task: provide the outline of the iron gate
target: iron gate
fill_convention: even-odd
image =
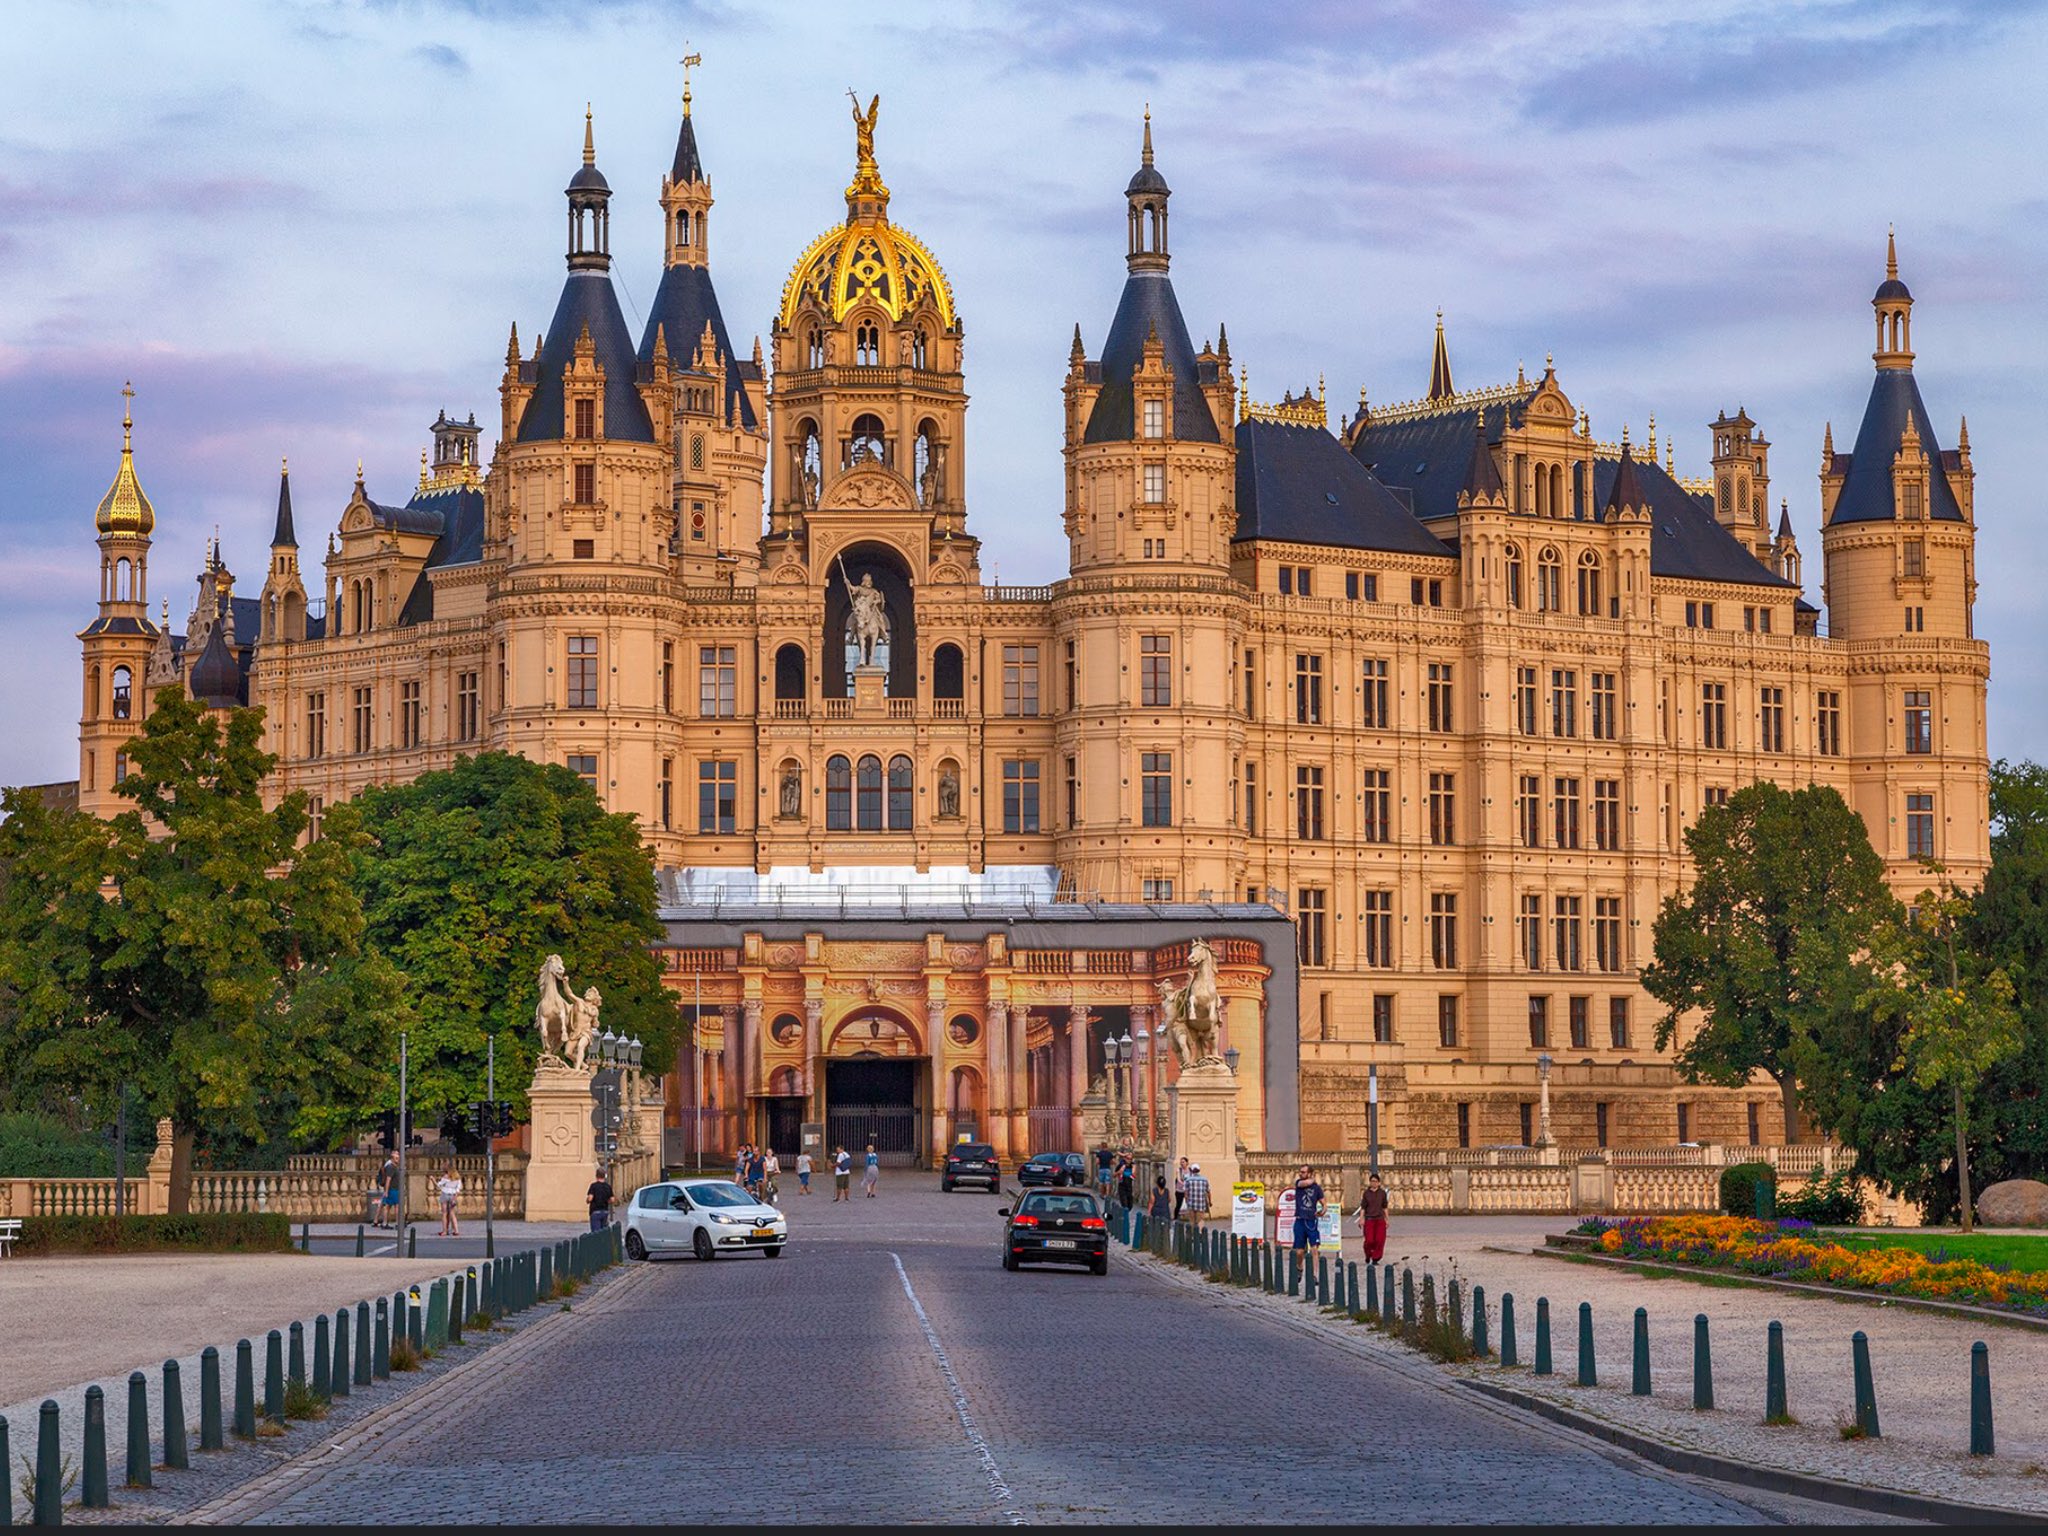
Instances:
[[[865,1057],[828,1063],[826,1075],[827,1102],[826,1121],[827,1149],[845,1146],[859,1166],[865,1147],[872,1142],[882,1162],[895,1166],[915,1165],[924,1161],[924,1109],[920,1106],[921,1075],[918,1061]]]

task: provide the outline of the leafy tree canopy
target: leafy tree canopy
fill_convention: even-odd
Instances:
[[[498,1096],[522,1099],[540,1045],[533,1028],[537,975],[547,954],[560,954],[577,993],[595,985],[602,997],[601,1028],[642,1039],[648,1071],[667,1071],[674,1057],[678,1016],[650,944],[662,936],[652,858],[632,817],[605,811],[588,785],[565,768],[492,751],[402,785],[370,789],[356,800],[368,838],[356,851],[356,881],[368,920],[370,942],[405,971],[415,1023],[410,1038],[410,1089],[417,1124],[429,1124],[485,1093],[486,1037],[496,1033]]]

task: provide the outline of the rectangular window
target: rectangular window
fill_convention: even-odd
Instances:
[[[1319,766],[1298,766],[1296,782],[1297,838],[1303,841],[1321,841],[1324,836],[1324,769]]]
[[[1590,998],[1583,996],[1568,997],[1568,1023],[1571,1048],[1577,1050],[1591,1050],[1590,1021]]]
[[[1389,1044],[1394,1042],[1394,995],[1381,993],[1372,995],[1372,1014],[1373,1036],[1375,1043]]]
[[[1542,1050],[1549,1048],[1549,997],[1544,995],[1531,995],[1528,1000],[1529,1043],[1532,1049]]]
[[[1608,1145],[1609,1129],[1609,1106],[1606,1102],[1596,1103],[1596,1145],[1603,1148]]]
[[[1534,1115],[1536,1106],[1524,1100],[1519,1106],[1521,1144],[1525,1146],[1533,1145]]]
[[[1620,786],[1618,780],[1602,779],[1593,782],[1593,822],[1594,846],[1601,851],[1619,851],[1621,847],[1620,826]]]
[[[1326,963],[1326,892],[1320,888],[1299,888],[1297,892],[1297,922],[1301,960],[1306,967],[1323,967]]]
[[[1520,959],[1525,969],[1534,972],[1544,970],[1544,943],[1542,897],[1534,893],[1521,896],[1517,922]]]
[[[1440,846],[1452,846],[1456,844],[1455,827],[1455,775],[1451,773],[1432,773],[1429,777],[1429,822],[1431,843]]]
[[[1077,642],[1068,639],[1064,647],[1065,698],[1068,709],[1079,708],[1079,688]]]
[[[1143,475],[1144,501],[1148,504],[1163,504],[1166,500],[1166,471],[1164,465],[1145,465]]]
[[[1515,700],[1516,724],[1519,734],[1533,737],[1538,731],[1539,706],[1538,689],[1538,669],[1534,667],[1518,667]]]
[[[1904,627],[1907,633],[1924,632],[1924,608],[1916,605],[1908,605],[1904,611]]]
[[[1144,436],[1149,439],[1163,438],[1165,434],[1165,405],[1163,400],[1155,398],[1144,401],[1143,412]]]
[[[598,758],[593,754],[569,754],[565,760],[570,771],[595,791],[598,786]]]
[[[1066,806],[1066,823],[1069,828],[1077,827],[1079,823],[1079,786],[1077,758],[1071,755],[1064,758]]]
[[[1681,1102],[1675,1105],[1676,1113],[1677,1141],[1683,1146],[1691,1143],[1690,1125],[1690,1105]]]
[[[1281,566],[1278,570],[1277,575],[1278,591],[1283,595],[1292,595],[1293,589],[1293,567]]]
[[[736,831],[737,763],[732,761],[701,761],[699,765],[698,832],[705,834],[731,834]]]
[[[1163,634],[1140,635],[1141,691],[1141,705],[1145,707],[1171,707],[1173,700],[1172,665],[1172,636]]]
[[[1141,824],[1148,827],[1164,827],[1173,825],[1173,759],[1170,753],[1146,752],[1141,754]]]
[[[1425,598],[1425,581],[1418,577],[1411,580],[1411,601],[1413,605],[1420,606],[1424,604]]]
[[[1005,644],[1003,648],[1003,712],[1007,717],[1036,717],[1039,713],[1039,647],[1034,645]]]
[[[355,688],[352,693],[352,718],[353,750],[358,753],[371,751],[373,744],[373,691],[369,686]]]
[[[1703,807],[1715,807],[1727,804],[1730,792],[1726,786],[1708,786],[1703,789]]]
[[[1553,800],[1555,847],[1566,849],[1580,848],[1580,780],[1575,777],[1558,777],[1553,779]]]
[[[478,739],[480,732],[480,678],[476,671],[458,673],[457,706],[457,725],[458,739],[466,742]]]
[[[1759,733],[1758,750],[1782,753],[1785,749],[1785,689],[1766,686],[1759,690]]]
[[[1725,749],[1728,743],[1727,730],[1726,685],[1718,682],[1702,683],[1701,692],[1700,743],[1702,748],[1714,750]]]
[[[1310,567],[1296,567],[1296,583],[1297,595],[1307,597],[1312,595]]]
[[[1378,602],[1377,573],[1363,573],[1360,578],[1360,600],[1367,602]]]
[[[699,648],[699,676],[700,716],[707,718],[731,718],[737,715],[737,651],[735,647],[703,646]]]
[[[500,710],[509,709],[509,672],[507,646],[502,640],[497,647],[496,667],[497,695]]]
[[[580,505],[589,505],[595,502],[595,467],[593,463],[577,463],[573,467],[573,501]]]
[[[1747,1106],[1748,1143],[1753,1146],[1761,1145],[1759,1105],[1751,1101]]]
[[[1345,579],[1345,593],[1347,600],[1357,601],[1359,593],[1359,578],[1357,572],[1347,572]]]
[[[1455,995],[1439,995],[1438,1003],[1439,1044],[1444,1048],[1455,1048],[1459,1042],[1459,998]],[[1459,1104],[1460,1146],[1469,1145],[1469,1105]]]
[[[1258,766],[1256,762],[1247,761],[1244,766],[1244,825],[1248,836],[1257,836],[1259,831],[1259,813]]]
[[[660,763],[660,773],[658,789],[659,801],[659,820],[663,830],[673,829],[673,801],[674,789],[673,758],[663,757]]]
[[[423,720],[422,685],[417,679],[400,683],[399,718],[399,744],[402,749],[413,749],[420,746]]]
[[[324,819],[324,797],[315,793],[309,796],[307,805],[308,825],[307,834],[309,842],[316,841],[321,837]]]
[[[1773,631],[1773,608],[1763,607],[1758,609],[1758,630],[1763,633],[1768,634]]]
[[[1389,706],[1389,664],[1385,659],[1368,658],[1362,662],[1362,681],[1360,726],[1365,729],[1385,731],[1392,728],[1393,722]]]
[[[1935,833],[1934,796],[1930,793],[1907,794],[1907,853],[1910,858],[1930,860],[1935,857]]]
[[[1840,756],[1843,750],[1841,710],[1841,694],[1837,691],[1824,691],[1816,693],[1816,751],[1822,756]]]
[[[1746,632],[1754,632],[1756,628],[1756,608],[1752,605],[1746,605],[1743,610],[1744,618],[1744,628]]]
[[[1903,695],[1903,708],[1905,727],[1904,749],[1908,754],[1921,755],[1932,753],[1932,717],[1930,692],[1908,690]]]
[[[1243,685],[1243,711],[1247,719],[1253,718],[1255,714],[1257,667],[1257,654],[1255,650],[1247,649],[1244,654]]]
[[[572,635],[566,639],[566,675],[564,707],[571,709],[594,709],[598,707],[599,687],[598,667],[599,663],[598,636]]]
[[[1006,760],[1003,765],[1004,803],[1004,832],[1009,833],[1037,833],[1040,829],[1040,764],[1035,760]]]
[[[1520,775],[1518,779],[1516,810],[1517,833],[1522,846],[1529,848],[1541,847],[1541,781],[1538,775]]]
[[[1322,656],[1298,653],[1295,658],[1295,697],[1297,724],[1318,724],[1322,722]]]
[[[586,396],[575,399],[573,407],[574,413],[574,427],[573,436],[580,440],[589,440],[595,438],[595,402],[593,398]]]
[[[307,721],[306,742],[306,755],[311,758],[318,758],[325,755],[326,700],[324,691],[315,691],[307,695],[306,714]]]
[[[1592,737],[1597,740],[1614,740],[1618,738],[1618,720],[1616,674],[1612,672],[1594,671],[1589,676],[1589,723]]]
[[[1595,901],[1594,936],[1596,967],[1604,973],[1618,973],[1623,970],[1622,943],[1621,902],[1620,897],[1597,897]]]
[[[1918,540],[1909,540],[1903,546],[1903,575],[1908,578],[1919,578],[1925,575],[1925,547],[1923,542]],[[1917,496],[1918,486],[1910,486],[1909,497]],[[1912,515],[1910,509],[1908,515]]]
[[[1430,895],[1429,926],[1432,964],[1438,970],[1455,970],[1458,963],[1457,895],[1451,892],[1437,892]]]
[[[1361,825],[1361,840],[1371,843],[1386,843],[1391,841],[1391,791],[1389,770],[1368,768],[1363,774]]]
[[[595,555],[594,540],[589,538],[577,538],[572,540],[572,558],[578,560],[592,560]]]
[[[114,781],[117,785],[125,782],[129,770],[127,754],[117,752],[114,763]]]
[[[1610,998],[1609,1016],[1610,1044],[1613,1049],[1624,1050],[1630,1048],[1630,999],[1626,996],[1615,996]]]
[[[1174,899],[1174,881],[1170,878],[1148,877],[1141,880],[1141,899],[1148,903],[1171,903]]]
[[[1551,732],[1553,736],[1570,738],[1576,736],[1577,711],[1577,672],[1569,669],[1553,669],[1551,675],[1551,691],[1552,711]]]
[[[1582,969],[1582,916],[1581,899],[1576,896],[1559,896],[1554,899],[1553,946],[1557,969],[1576,973]]]
[[[1395,963],[1392,918],[1393,892],[1387,889],[1371,889],[1361,893],[1362,942],[1363,958],[1366,967],[1376,969],[1392,969]]]
[[[1433,732],[1448,733],[1454,729],[1453,665],[1449,663],[1431,663],[1428,667],[1428,729]]]
[[[672,714],[674,707],[674,642],[663,641],[658,680],[659,707],[664,714]]]

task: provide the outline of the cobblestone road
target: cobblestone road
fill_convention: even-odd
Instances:
[[[999,1268],[997,1201],[898,1176],[879,1199],[835,1206],[823,1195],[788,1199],[794,1237],[785,1257],[649,1264],[510,1350],[392,1408],[375,1423],[202,1512],[218,1520],[391,1522],[972,1522],[977,1523],[1337,1521],[1749,1523],[1784,1515],[1784,1506],[1661,1473],[1485,1403],[1426,1375],[1374,1365],[1231,1302],[1116,1260],[1107,1279],[1066,1271],[1006,1273]]]

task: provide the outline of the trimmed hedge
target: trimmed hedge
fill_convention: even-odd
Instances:
[[[26,1218],[13,1251],[24,1257],[177,1252],[196,1253],[241,1253],[294,1251],[290,1217],[280,1213],[195,1213],[186,1215],[68,1216]]]
[[[1734,1164],[1723,1171],[1719,1180],[1719,1202],[1722,1213],[1752,1219],[1772,1217],[1776,1209],[1776,1169],[1766,1161]],[[1764,1191],[1760,1207],[1758,1191],[1760,1185]]]

